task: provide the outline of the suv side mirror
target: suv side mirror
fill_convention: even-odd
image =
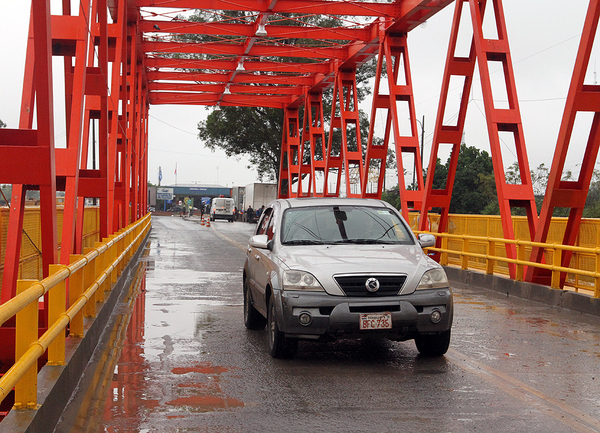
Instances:
[[[420,244],[421,248],[433,247],[436,243],[436,239],[434,235],[425,233],[422,233],[418,235],[418,240]]]
[[[250,238],[249,241],[250,246],[261,249],[268,249],[268,242],[269,244],[268,236],[264,234],[260,234],[262,235],[255,235]]]

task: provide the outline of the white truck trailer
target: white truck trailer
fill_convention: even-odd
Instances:
[[[264,205],[266,205],[277,198],[277,184],[257,183],[253,183],[245,186],[244,212],[247,212],[249,205],[255,212],[259,209]],[[245,221],[252,221],[252,219],[248,219],[246,215]]]

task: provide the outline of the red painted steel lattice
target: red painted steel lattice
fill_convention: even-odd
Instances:
[[[600,113],[596,87],[583,86],[580,71],[589,63],[589,48],[580,50],[544,209],[538,224],[501,0],[398,0],[389,2],[318,0],[82,0],[74,11],[65,0],[61,15],[51,15],[48,0],[33,0],[19,129],[0,129],[0,182],[14,184],[1,297],[2,304],[14,296],[17,277],[25,192],[37,188],[41,196],[43,270],[47,275],[50,263],[68,263],[70,254],[82,252],[83,201],[86,197],[99,198],[101,236],[106,238],[146,212],[148,107],[152,104],[186,104],[215,106],[272,107],[285,110],[281,155],[279,195],[283,197],[304,196],[334,196],[381,197],[388,148],[393,145],[397,156],[402,213],[412,209],[422,212],[421,228],[426,228],[426,213],[434,206],[442,209],[440,230],[445,228],[470,88],[476,65],[481,80],[504,235],[513,238],[511,211],[515,206],[525,208],[532,238],[544,240],[553,206],[572,207],[570,231],[565,237],[566,243],[573,243],[594,164],[582,164],[582,175],[576,185],[559,181],[573,115],[579,110]],[[439,144],[448,143],[454,146],[445,190],[433,190],[430,175],[426,184],[423,180],[406,34],[453,2],[457,5],[442,87],[430,166],[433,174]],[[367,138],[366,152],[361,148],[355,77],[357,68],[376,57],[379,62],[371,111],[384,110],[386,119],[383,141],[375,142],[374,120]],[[501,132],[513,134],[521,179],[520,185],[506,185],[498,136]],[[460,76],[465,82],[457,125],[443,125],[442,117],[446,103],[449,79]],[[498,109],[493,106],[487,64],[491,61],[502,63],[510,108]],[[461,9],[469,6],[473,36],[469,57],[461,58],[454,55]],[[53,101],[57,97],[66,100],[67,148],[55,149]],[[64,58],[65,95],[53,95],[52,56]],[[598,0],[591,0],[581,47],[590,45],[597,26]],[[97,121],[99,142],[98,166],[88,170],[90,122]],[[485,39],[481,21],[488,2],[493,10],[498,38]],[[58,237],[55,196],[57,190],[65,192],[65,208],[60,241]],[[408,191],[403,176],[404,154],[416,165],[413,191]],[[397,102],[408,105],[411,131],[399,131]],[[594,122],[584,162],[595,161],[599,141]],[[334,92],[330,125],[323,124],[323,91]],[[333,26],[317,25],[317,18],[337,18]],[[379,79],[384,66],[387,72],[387,88]],[[342,137],[338,147],[331,144],[335,132]],[[515,249],[508,247],[507,255],[515,257]],[[535,261],[543,257],[535,251]]]

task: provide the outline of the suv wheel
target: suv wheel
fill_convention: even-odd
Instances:
[[[252,304],[249,291],[247,280],[245,278],[244,283],[243,295],[244,301],[244,324],[247,329],[263,329],[266,324],[266,320],[256,309]]]
[[[437,334],[425,335],[420,335],[415,338],[416,347],[421,355],[429,357],[440,356],[444,355],[448,350],[452,331],[448,330]]]
[[[287,338],[279,329],[276,318],[275,309],[275,305],[273,295],[271,295],[269,300],[268,311],[268,316],[267,320],[268,324],[268,342],[270,355],[274,358],[293,358],[297,350],[298,340]]]

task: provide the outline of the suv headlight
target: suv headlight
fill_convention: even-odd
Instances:
[[[320,284],[316,278],[311,274],[307,272],[303,271],[292,270],[284,271],[283,278],[283,290],[295,290],[318,291],[324,291],[323,287]]]
[[[416,290],[425,289],[434,289],[445,288],[449,287],[449,283],[446,275],[444,270],[440,268],[436,268],[425,272],[422,277],[418,285]]]

